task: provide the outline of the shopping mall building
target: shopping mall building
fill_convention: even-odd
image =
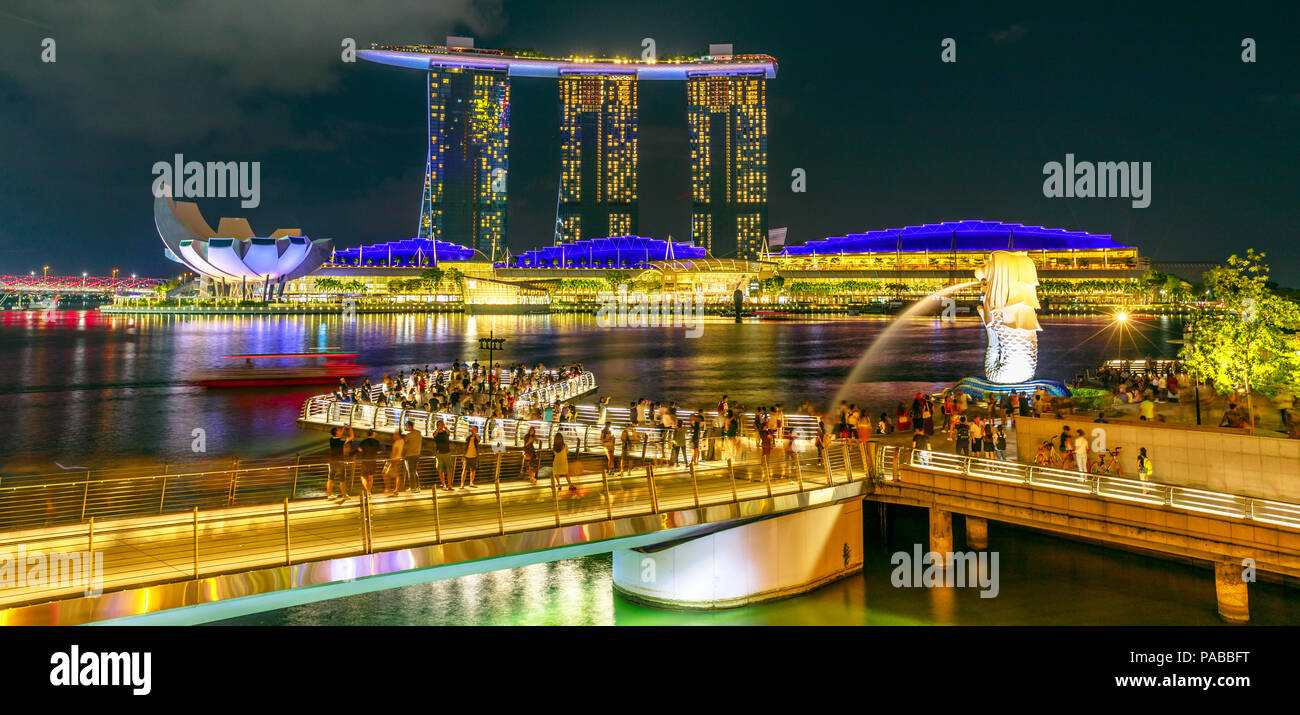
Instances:
[[[611,270],[619,270],[623,279],[662,291],[703,293],[711,301],[728,302],[736,289],[774,299],[823,303],[859,302],[922,293],[971,279],[973,270],[991,250],[1025,251],[1037,265],[1043,293],[1096,301],[1125,293],[1150,266],[1134,246],[1121,244],[1108,235],[989,221],[959,221],[882,230],[821,239],[763,254],[757,259],[713,258],[702,248],[688,244],[633,236],[587,240],[535,249],[493,263],[477,251],[446,242],[415,239],[338,250],[312,274],[292,282],[286,293],[305,297],[320,294],[313,286],[321,276],[362,283],[368,296],[388,296],[395,300],[447,300],[453,291],[463,291],[466,302],[534,302],[544,295],[556,300],[595,298]],[[410,282],[435,265],[447,273],[453,269],[464,278],[459,286],[449,282],[427,293]]]
[[[340,249],[331,240],[310,240],[294,229],[281,229],[267,238],[257,238],[242,220],[224,218],[214,231],[193,205],[161,197],[155,203],[155,220],[169,256],[203,277],[201,294],[220,297],[258,296],[294,301],[332,301],[343,295],[388,302],[463,302],[467,305],[543,305],[594,300],[615,279],[645,290],[703,294],[707,302],[729,302],[737,288],[761,302],[835,305],[885,301],[918,295],[971,279],[974,270],[992,250],[1024,251],[1039,269],[1040,293],[1052,300],[1102,303],[1125,302],[1150,266],[1134,246],[1121,244],[1108,235],[993,221],[966,220],[879,230],[826,238],[764,252],[754,259],[711,257],[705,248],[688,243],[634,236],[588,239],[537,248],[493,262],[479,250],[453,242],[428,238],[414,238]]]

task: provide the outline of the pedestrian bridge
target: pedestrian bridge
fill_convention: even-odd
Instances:
[[[23,548],[28,554],[97,551],[103,553],[103,596],[85,597],[79,584],[37,584],[0,589],[0,624],[77,624],[144,615],[265,594],[366,581],[359,590],[391,589],[394,580],[378,578],[471,561],[483,572],[508,567],[494,558],[520,556],[538,563],[572,556],[559,548],[592,545],[593,553],[680,538],[705,528],[858,499],[869,489],[866,448],[845,442],[830,450],[820,465],[815,452],[793,453],[778,462],[707,463],[695,468],[656,469],[648,464],[606,476],[594,460],[574,458],[576,491],[544,478],[533,485],[523,476],[520,452],[498,452],[480,457],[478,487],[472,490],[424,489],[420,492],[335,503],[321,498],[327,465],[320,462],[233,465],[223,470],[0,487],[0,519],[16,527],[0,533],[0,553]],[[280,607],[262,600],[215,610],[193,609],[166,616],[194,623]],[[309,601],[338,596],[337,590],[308,589],[291,596]],[[420,471],[432,473],[432,456],[421,457]],[[543,467],[551,455],[543,450]]]
[[[544,478],[531,485],[522,473],[522,454],[494,452],[479,459],[479,486],[472,490],[433,490],[338,504],[320,498],[327,467],[323,462],[247,463],[219,470],[0,484],[0,553],[102,553],[102,597],[86,597],[78,583],[6,584],[0,591],[0,624],[74,624],[106,621],[197,623],[374,590],[592,553],[615,552],[615,586],[634,597],[681,605],[698,595],[673,592],[701,588],[682,575],[699,569],[695,559],[733,556],[729,575],[707,579],[751,577],[734,571],[735,562],[760,567],[766,552],[821,561],[820,570],[781,564],[781,593],[795,592],[861,568],[861,513],[847,509],[865,499],[930,509],[930,550],[953,551],[951,513],[965,515],[968,547],[987,548],[987,519],[1011,523],[1119,546],[1215,563],[1221,614],[1230,619],[1245,619],[1245,585],[1231,580],[1232,566],[1249,557],[1264,571],[1300,578],[1300,505],[1009,462],[839,440],[830,443],[819,463],[817,450],[777,451],[769,461],[744,455],[736,462],[709,461],[692,468],[659,468],[643,463],[605,475],[594,458],[577,458],[576,491]],[[652,592],[627,582],[629,570],[650,562],[659,564],[661,590]],[[832,508],[841,520],[832,524],[788,521]],[[857,536],[842,536],[845,519],[858,523]],[[420,471],[433,468],[428,456],[421,458]],[[697,546],[709,539],[708,556]]]

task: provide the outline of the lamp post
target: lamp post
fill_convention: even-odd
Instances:
[[[1121,369],[1123,369],[1123,347],[1122,343],[1123,333],[1123,326],[1126,325],[1129,315],[1124,311],[1120,311],[1115,315],[1118,355],[1118,359],[1121,365]]]
[[[487,350],[489,354],[488,366],[489,382],[489,386],[491,386],[491,381],[494,376],[493,357],[494,352],[502,349],[506,339],[497,339],[493,337],[494,333],[490,330],[489,337],[479,339],[479,348],[482,350]]]

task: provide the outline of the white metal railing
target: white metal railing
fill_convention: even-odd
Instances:
[[[590,372],[583,372],[578,375],[564,380],[520,393],[516,398],[516,405],[547,404],[569,400],[592,391],[596,388],[594,374]]]
[[[553,402],[571,399],[595,389],[596,385],[594,374],[588,371],[566,379],[555,379],[559,374],[555,371],[547,371],[553,381],[521,392],[516,397],[516,404],[531,404],[537,402]],[[382,386],[372,386],[367,395],[372,406],[383,406],[386,401],[386,394]],[[513,371],[503,368],[497,370],[497,386],[507,389],[513,382]],[[442,370],[431,373],[431,382],[446,384],[450,379],[451,371]],[[323,404],[336,401],[330,393],[312,398]],[[404,385],[398,392],[405,391]]]
[[[919,469],[1021,484],[1210,514],[1256,521],[1300,529],[1300,505],[1186,487],[999,460],[992,460],[927,450],[908,450],[908,454],[902,458],[907,465]],[[893,464],[899,453],[898,447],[880,445],[877,452],[883,465]]]
[[[425,437],[430,437],[441,420],[455,441],[466,441],[471,425],[476,427],[483,449],[521,448],[530,426],[548,448],[557,432],[562,432],[571,449],[596,455],[603,451],[600,441],[601,428],[599,407],[587,405],[577,405],[577,420],[567,422],[475,416],[336,401],[330,394],[308,398],[303,405],[300,421],[306,424],[393,433],[410,420]],[[674,440],[673,432],[660,424],[632,423],[629,408],[607,408],[605,417],[614,438],[616,451],[621,455],[624,448],[623,434],[628,431],[631,446],[636,456],[653,459],[666,459],[671,456]],[[785,426],[782,437],[800,442],[800,446],[810,446],[817,435],[818,418],[810,415],[789,414],[784,416]],[[705,424],[700,431],[700,440],[721,436],[710,415],[704,415]],[[742,416],[740,437],[752,441],[754,413],[747,413]],[[688,431],[688,447],[695,447],[689,438],[691,420],[697,412],[681,408],[675,415]]]

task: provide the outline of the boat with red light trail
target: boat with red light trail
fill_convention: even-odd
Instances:
[[[244,360],[243,365],[233,365],[204,372],[189,381],[193,384],[209,387],[255,387],[334,383],[342,379],[361,377],[366,373],[366,366],[356,363],[357,352],[344,352],[338,348],[323,348],[301,353],[278,353],[233,355],[223,356],[227,360]],[[260,361],[282,361],[290,364],[274,364]]]

